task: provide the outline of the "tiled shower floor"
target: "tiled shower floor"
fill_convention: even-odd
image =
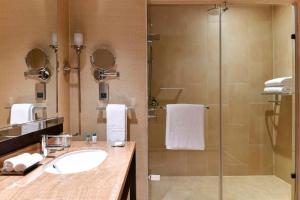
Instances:
[[[149,200],[218,200],[218,177],[210,176],[163,176],[159,182],[149,182],[150,185],[149,190]],[[223,179],[223,200],[291,200],[291,185],[274,176],[270,175],[271,176],[225,176]]]

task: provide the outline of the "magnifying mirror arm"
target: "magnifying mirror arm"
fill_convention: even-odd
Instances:
[[[45,67],[42,68],[37,70],[35,69],[34,69],[27,71],[24,72],[24,76],[27,78],[37,78],[41,80],[42,81],[48,81],[50,79],[51,75],[51,73],[49,69]]]
[[[119,72],[105,72],[105,74],[104,72],[102,76],[105,77],[119,77],[120,73],[119,75]]]
[[[100,69],[95,69],[94,73],[94,77],[97,81],[101,81],[108,77],[119,77],[120,75],[120,73],[116,71],[112,70],[107,71],[103,71]]]
[[[34,78],[38,78],[39,76],[39,71],[33,70],[28,71],[24,72],[24,76],[28,78],[31,78],[29,77]]]

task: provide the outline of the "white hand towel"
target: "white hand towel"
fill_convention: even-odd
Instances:
[[[277,94],[285,93],[289,93],[291,92],[291,88],[287,87],[268,87],[264,88],[264,93],[279,93]]]
[[[22,154],[8,159],[3,162],[3,167],[6,171],[10,172],[14,170],[15,166],[23,160],[29,160],[31,157],[32,156],[28,153],[24,153]]]
[[[10,124],[19,124],[26,123],[32,121],[33,121],[33,104],[13,104],[11,108]]]
[[[169,104],[167,106],[166,129],[166,149],[189,150],[205,150],[204,129],[204,116],[205,108],[203,105],[181,104]]]
[[[126,105],[122,104],[108,104],[106,108],[107,128],[107,140],[109,143],[120,142],[126,141],[127,137],[127,110]]]
[[[40,154],[36,153],[33,154],[29,156],[31,157],[29,157],[25,159],[19,160],[15,167],[14,166],[14,170],[17,172],[21,172],[24,171],[28,168],[40,161],[44,159],[43,158]]]
[[[41,122],[34,122],[30,123],[27,123],[22,125],[21,130],[21,135],[22,135],[34,132],[40,130],[40,126]]]
[[[270,80],[266,81],[265,83],[265,87],[270,87],[283,86],[287,86],[291,87],[292,83],[292,77],[279,77],[281,78],[277,78]]]

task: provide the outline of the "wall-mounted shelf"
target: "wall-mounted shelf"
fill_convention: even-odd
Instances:
[[[33,109],[37,109],[41,108],[42,109],[46,109],[47,107],[48,106],[40,105],[33,105]],[[5,109],[9,109],[10,111],[11,107],[12,106],[7,106],[3,108]]]
[[[96,110],[102,110],[102,111],[106,110],[106,107],[108,106],[104,105],[102,106],[98,106],[97,105]],[[128,106],[127,105],[127,110],[134,110],[134,107]]]
[[[163,87],[159,89],[162,90],[184,90],[184,88],[173,88],[169,87],[171,88],[167,87]]]
[[[268,92],[263,92],[262,95],[274,95],[274,98],[276,99],[272,100],[271,100],[267,102],[274,103],[275,105],[279,105],[281,104],[281,100],[280,96],[289,96],[293,94],[292,92],[284,92],[280,93],[278,92],[274,93]]]
[[[153,107],[148,109],[148,111],[155,111],[159,109],[167,110],[165,109],[167,109],[166,106],[159,106],[155,108]],[[205,109],[210,109],[210,107],[208,106],[204,106]]]
[[[286,96],[294,94],[292,92],[284,93],[272,93],[268,92],[264,92],[260,94],[265,95],[285,95]]]

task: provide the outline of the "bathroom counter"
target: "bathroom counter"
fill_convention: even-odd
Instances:
[[[54,154],[49,154],[54,158],[48,158],[43,161],[42,165],[37,168],[25,176],[0,176],[0,199],[3,200],[55,200],[118,200],[125,199],[130,186],[130,193],[131,199],[135,199],[135,142],[127,142],[125,147],[111,147],[105,142],[98,141],[96,144],[88,144],[84,141],[72,141],[71,147],[67,150],[61,151]],[[91,148],[97,148],[106,151],[108,155],[104,162],[94,169],[84,172],[72,174],[56,175],[58,174],[51,174],[44,171],[44,166],[56,157],[65,153],[77,150],[88,149]]]

